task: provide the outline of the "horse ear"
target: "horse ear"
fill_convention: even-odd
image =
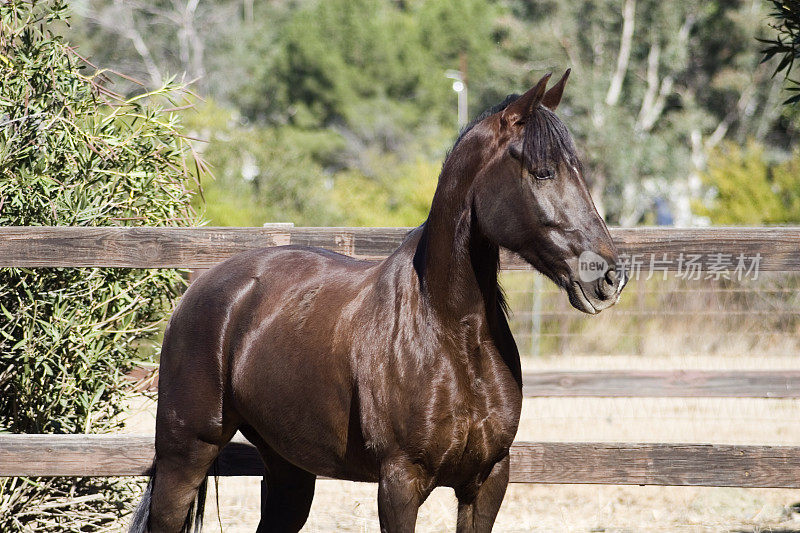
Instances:
[[[558,83],[549,89],[544,95],[541,103],[546,107],[552,111],[555,111],[559,104],[562,98],[564,88],[571,72],[571,69],[567,69],[565,73]]]
[[[504,110],[503,117],[508,123],[515,123],[524,121],[535,107],[541,102],[545,93],[546,87],[552,73],[548,73],[532,88],[512,103]]]

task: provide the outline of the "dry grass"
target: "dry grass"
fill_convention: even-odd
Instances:
[[[494,530],[502,532],[722,532],[800,532],[800,517],[791,512],[791,505],[800,500],[800,492],[792,490],[673,487],[641,487],[511,484]],[[541,398],[525,400],[518,440],[697,442],[769,444],[796,444],[800,441],[800,425],[796,421],[800,403],[795,400],[724,399]],[[378,532],[375,485],[323,480],[319,482],[310,517],[304,532]],[[791,357],[732,357],[690,356],[655,358],[615,356],[561,356],[526,361],[526,367],[532,370],[642,368],[725,369],[770,369],[793,368]],[[220,504],[223,532],[233,533],[254,531],[259,518],[260,480],[256,478],[220,478]],[[451,489],[436,489],[420,511],[418,532],[454,531],[456,503]],[[153,433],[154,405],[151,401],[139,404],[130,419],[127,430],[134,433]],[[206,531],[219,530],[212,485],[206,516]]]

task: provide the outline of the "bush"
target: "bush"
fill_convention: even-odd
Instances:
[[[713,195],[705,203],[695,202],[694,211],[709,218],[712,224],[725,225],[757,225],[800,224],[800,151],[796,151],[790,159],[779,163],[772,163],[767,159],[764,147],[754,142],[749,142],[744,148],[731,143],[725,143],[710,156],[707,171],[701,176]]]
[[[11,0],[0,4],[0,192],[0,225],[146,226],[193,225],[197,220],[190,206],[192,177],[186,162],[193,161],[193,170],[202,169],[202,162],[192,158],[191,145],[181,136],[177,118],[162,105],[176,105],[177,87],[168,85],[154,92],[124,98],[108,89],[110,73],[96,72],[51,30],[67,21],[64,3]],[[152,344],[143,342],[155,335],[173,298],[179,294],[184,283],[180,272],[173,270],[0,268],[0,431],[19,433],[102,433],[119,429],[131,387],[124,375],[140,361],[153,355]],[[137,483],[112,479],[0,478],[0,531],[96,531],[109,529],[127,512]]]

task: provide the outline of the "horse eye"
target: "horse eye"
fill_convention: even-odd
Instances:
[[[555,173],[553,169],[548,168],[539,169],[535,170],[532,174],[536,180],[547,180],[555,178]]]

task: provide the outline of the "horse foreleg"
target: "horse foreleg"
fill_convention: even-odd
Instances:
[[[460,491],[456,493],[459,501],[457,523],[457,533],[482,533],[491,531],[505,494],[509,478],[509,455],[495,464],[489,476],[480,486],[477,491],[469,491],[465,493]]]
[[[378,494],[378,508],[381,533],[409,533],[414,531],[419,507],[430,492],[429,488],[424,488],[423,478],[419,472],[419,467],[404,458],[387,461],[381,464]]]

